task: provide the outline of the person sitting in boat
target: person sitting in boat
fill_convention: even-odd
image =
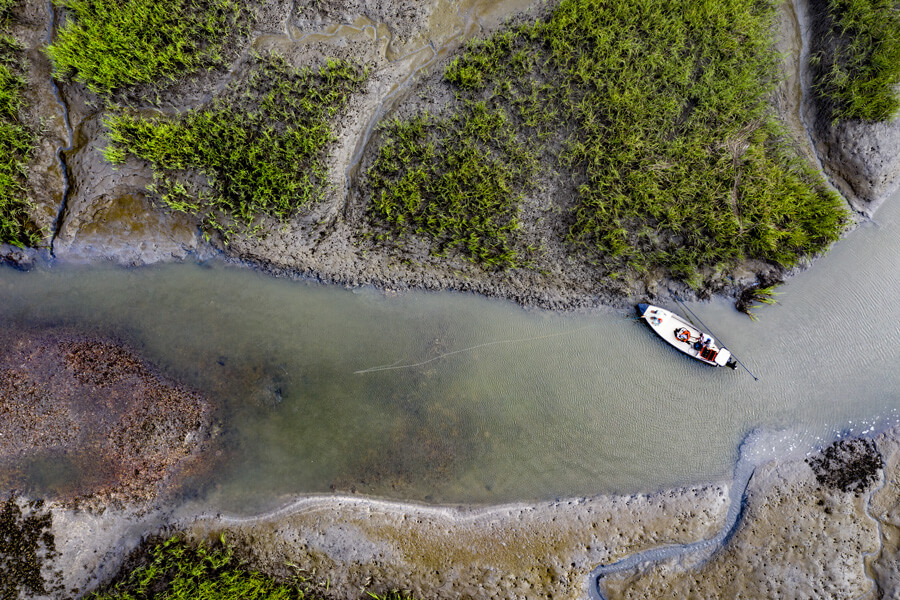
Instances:
[[[686,328],[682,327],[675,331],[676,339],[683,342],[689,343],[691,338],[690,331]]]

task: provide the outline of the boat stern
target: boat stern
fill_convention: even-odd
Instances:
[[[733,369],[729,363],[733,362],[731,353],[726,349],[722,347],[716,355],[714,361],[717,366],[728,366]]]

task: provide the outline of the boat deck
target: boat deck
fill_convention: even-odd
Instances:
[[[730,351],[719,346],[714,338],[679,316],[667,310],[651,305],[640,305],[643,309],[642,317],[661,338],[680,351],[706,364],[714,366],[725,366],[731,357]]]

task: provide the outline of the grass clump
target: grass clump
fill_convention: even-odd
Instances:
[[[87,600],[322,600],[324,596],[315,589],[315,584],[300,576],[280,581],[250,569],[235,556],[233,547],[225,542],[224,536],[212,546],[189,544],[176,535],[166,540],[154,544],[131,559],[133,566],[124,568],[114,582],[87,596]],[[366,597],[377,600],[412,600],[410,596],[394,590],[382,596],[367,592]]]
[[[485,40],[475,40],[447,66],[444,77],[456,96],[443,118],[429,118],[424,135],[415,118],[389,126],[379,155],[368,173],[374,192],[371,212],[400,234],[410,229],[409,206],[428,218],[415,220],[415,231],[442,243],[447,231],[445,215],[457,218],[451,240],[484,239],[478,219],[457,210],[433,178],[453,168],[447,148],[470,147],[491,155],[495,170],[517,168],[516,155],[539,157],[546,168],[521,170],[497,193],[507,214],[515,215],[524,193],[557,168],[575,200],[560,207],[567,212],[565,242],[574,258],[593,264],[608,275],[656,270],[694,284],[701,283],[700,269],[722,270],[744,259],[761,259],[787,266],[796,263],[800,256],[821,251],[840,234],[846,219],[839,197],[827,190],[821,178],[798,157],[770,109],[769,98],[780,75],[776,56],[770,51],[774,4],[758,0],[563,0],[547,19],[508,29]],[[463,126],[479,102],[489,114],[506,114],[502,138],[518,145],[519,154],[503,152]],[[421,172],[422,157],[432,157],[439,163]],[[521,231],[525,225],[517,222],[511,231]],[[461,124],[448,132],[447,122]],[[492,232],[497,247],[504,241]],[[468,255],[483,261],[479,252]]]
[[[74,78],[96,93],[109,93],[121,87],[150,82],[221,64],[226,42],[234,36],[246,34],[254,16],[251,7],[253,3],[235,0],[75,0],[57,0],[68,12],[68,21],[58,32],[56,41],[45,50],[55,65],[57,78]]]
[[[490,109],[484,102],[468,102],[451,118],[443,119],[426,114],[406,121],[395,120],[385,127],[385,142],[379,149],[377,160],[370,170],[370,183],[376,191],[372,209],[402,234],[411,231],[433,237],[439,253],[455,247],[469,258],[486,265],[505,267],[516,266],[521,259],[515,241],[516,234],[520,227],[516,190],[529,178],[536,166],[535,159],[518,140],[507,116],[502,110]]]
[[[777,303],[775,296],[781,293],[775,291],[778,285],[783,282],[779,281],[769,285],[765,285],[761,284],[748,287],[741,291],[735,303],[736,310],[745,313],[752,320],[757,322],[758,318],[754,311],[762,305],[773,305]]]
[[[827,18],[830,24],[825,39],[819,42],[823,49],[813,54],[811,61],[816,77],[816,91],[828,103],[832,121],[855,119],[871,121],[884,121],[894,118],[900,109],[900,99],[897,89],[900,84],[900,3],[895,0],[826,0]]]
[[[522,236],[521,198],[531,188],[539,166],[541,146],[536,140],[536,124],[523,125],[518,106],[491,95],[464,92],[456,94],[452,108],[443,117],[427,114],[383,124],[377,157],[367,172],[367,182],[373,197],[368,209],[373,221],[387,224],[390,232],[381,234],[382,239],[415,233],[431,241],[433,253],[441,255],[453,250],[470,260],[489,268],[512,268],[528,265],[535,250]],[[472,59],[478,64],[464,69],[456,76],[462,88],[481,86],[495,73],[490,65],[498,53],[486,52]],[[475,42],[483,48],[512,43],[516,34],[509,32],[490,40]],[[447,72],[446,79],[453,80],[452,67]]]
[[[23,48],[7,33],[11,10],[18,0],[0,0],[0,244],[11,244],[21,247],[37,245],[42,235],[29,216],[31,205],[27,197],[26,166],[32,155],[35,140],[34,135],[22,120],[22,113],[25,103],[23,92],[27,84],[21,64]]]
[[[146,117],[127,112],[114,113],[105,120],[111,140],[105,155],[112,163],[122,163],[129,153],[150,162],[154,170],[155,182],[151,189],[170,208],[201,217],[208,227],[222,232],[227,238],[236,232],[254,234],[260,230],[259,218],[265,215],[284,221],[305,205],[321,198],[326,184],[325,148],[334,138],[328,122],[347,104],[349,96],[366,77],[366,72],[344,61],[332,60],[317,70],[291,68],[279,55],[259,58],[246,79],[234,84],[208,107],[190,111],[176,118]]]
[[[299,583],[280,583],[271,578],[254,571],[247,570],[234,555],[233,549],[223,543],[210,547],[203,545],[191,546],[176,536],[154,546],[150,551],[145,563],[120,577],[119,581],[86,597],[92,600],[299,600],[307,597]]]
[[[690,283],[700,268],[732,264],[749,257],[786,265],[794,264],[802,254],[819,251],[836,239],[846,219],[839,200],[790,150],[767,102],[778,77],[777,57],[770,51],[774,5],[754,0],[684,0],[601,3],[594,0],[568,0],[540,31],[567,85],[560,101],[578,125],[570,138],[567,158],[584,175],[568,241],[615,265],[639,271],[660,267]]]

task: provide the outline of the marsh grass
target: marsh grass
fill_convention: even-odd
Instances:
[[[772,113],[768,99],[779,78],[778,57],[771,51],[774,5],[757,0],[564,0],[546,20],[510,28],[487,39],[473,41],[445,68],[444,79],[455,91],[455,101],[441,117],[420,116],[386,126],[379,154],[367,173],[374,193],[370,210],[398,236],[414,231],[444,248],[448,239],[471,258],[492,265],[515,266],[522,223],[513,218],[525,192],[533,189],[542,172],[533,165],[505,178],[504,169],[516,169],[515,156],[554,157],[576,190],[566,238],[571,254],[608,274],[641,273],[655,268],[697,286],[703,283],[702,269],[721,271],[745,259],[759,259],[787,266],[796,263],[800,256],[821,251],[840,234],[846,219],[840,200],[797,155]],[[456,169],[457,148],[474,148],[483,154],[480,162],[501,185],[492,190],[491,202],[481,202],[471,188],[458,195],[470,202],[465,210],[435,180]],[[467,125],[473,118],[472,106],[481,103],[489,114],[506,116],[504,122],[493,126],[517,153],[508,153]],[[506,228],[481,227],[503,214]],[[478,240],[473,248],[463,240]]]
[[[222,538],[212,545],[190,544],[177,536],[148,545],[129,559],[130,566],[126,566],[113,582],[87,596],[87,600],[323,600],[325,596],[316,586],[323,586],[298,575],[286,579],[278,580],[250,569],[235,556],[235,549]],[[397,590],[382,596],[370,593],[365,596],[377,600],[414,600],[409,596]]]
[[[35,142],[35,135],[24,122],[22,115],[25,103],[23,95],[27,83],[21,63],[23,56],[22,48],[11,36],[8,31],[10,11],[16,2],[12,0],[0,0],[0,244],[12,244],[20,247],[33,246],[40,242],[42,235],[29,216],[31,204],[28,198],[26,167],[32,155]]]
[[[900,81],[900,2],[892,0],[820,0],[821,9],[827,11],[828,28],[823,40],[818,43],[824,48],[810,56],[816,79],[816,92],[827,102],[832,122],[850,119],[882,121],[896,117],[900,108],[900,96],[897,91]]]
[[[170,209],[200,216],[208,228],[222,232],[226,240],[235,233],[254,235],[260,232],[260,216],[269,216],[284,222],[304,206],[321,198],[326,188],[325,149],[334,137],[329,124],[347,103],[349,96],[367,76],[366,71],[343,61],[331,60],[319,69],[295,69],[277,55],[258,57],[247,78],[235,83],[207,107],[190,111],[176,118],[146,117],[125,110],[112,113],[105,121],[112,142],[106,149],[106,159],[119,164],[130,154],[150,162],[154,171],[155,182],[151,189]]]
[[[301,581],[282,583],[247,568],[234,556],[233,548],[221,542],[211,547],[204,545],[192,546],[175,536],[152,547],[143,564],[122,575],[117,582],[86,597],[92,600],[297,600],[308,598]]]
[[[56,69],[55,76],[62,79],[71,78],[82,83],[95,92],[108,94],[122,87],[151,82],[222,64],[224,50],[228,41],[237,36],[246,35],[254,18],[253,3],[234,0],[55,0],[67,13],[67,23],[58,31],[55,41],[46,50]]]
[[[503,110],[490,109],[484,102],[464,102],[457,113],[446,120],[426,114],[407,121],[392,121],[385,128],[386,139],[370,172],[370,182],[376,192],[372,208],[400,234],[412,232],[433,237],[438,254],[455,248],[471,259],[486,265],[501,267],[517,266],[522,259],[514,237],[520,228],[518,209],[518,192],[536,169],[535,158],[519,140]]]

